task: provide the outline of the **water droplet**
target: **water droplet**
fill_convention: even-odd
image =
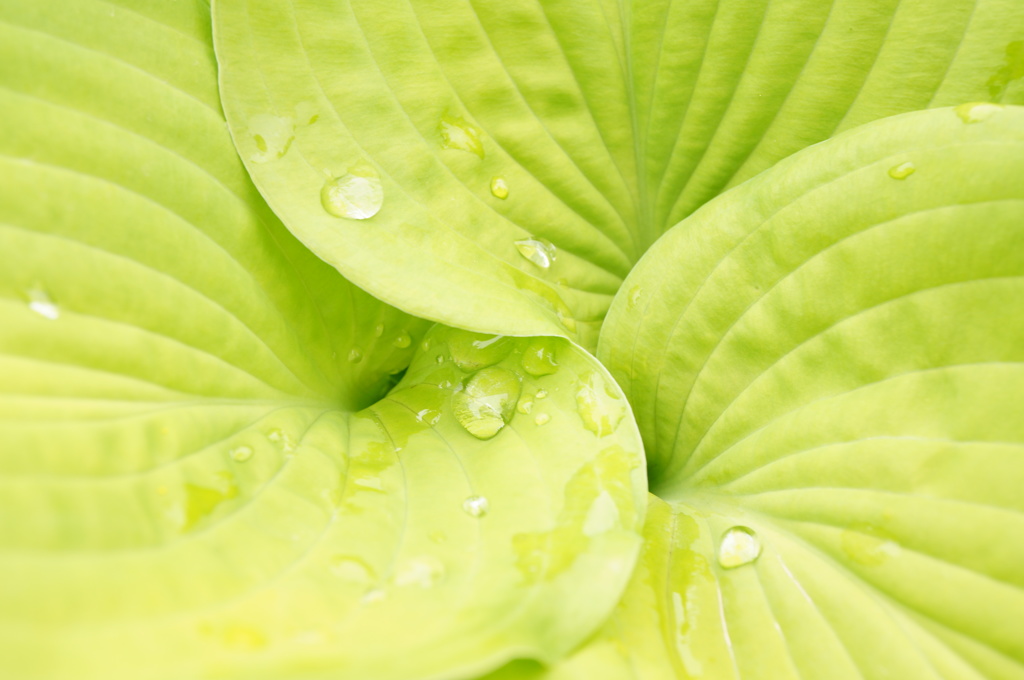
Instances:
[[[404,349],[410,347],[412,342],[410,334],[405,331],[403,331],[394,339],[393,344],[396,348]]]
[[[357,348],[352,348],[348,354],[348,361],[351,363],[357,363],[361,361],[363,357],[362,352]]]
[[[439,365],[444,363],[445,362],[445,358],[443,355],[439,355],[435,357],[435,363],[439,364]]]
[[[441,118],[439,126],[443,149],[455,149],[473,153],[482,159],[485,154],[479,130],[461,117],[445,113]]]
[[[331,572],[343,580],[360,585],[370,585],[375,579],[375,575],[373,570],[361,559],[346,555],[338,554],[331,556],[329,565]]]
[[[523,353],[521,361],[523,369],[531,376],[538,377],[554,374],[558,369],[554,349],[549,342],[542,339],[535,339],[528,343]]]
[[[276,429],[269,432],[267,436],[269,440],[280,448],[285,453],[290,453],[294,451],[295,447],[294,443],[288,434],[279,429]]]
[[[913,162],[909,161],[891,167],[888,172],[888,173],[891,178],[899,180],[903,180],[907,178],[916,171],[916,167]]]
[[[432,345],[430,339],[428,338],[429,339],[424,339],[421,344],[421,349],[425,352],[429,350]]]
[[[511,419],[521,392],[520,379],[515,373],[502,368],[491,367],[480,370],[471,377],[463,390],[456,393],[452,400],[454,414],[459,423],[474,437],[485,440],[494,437]]]
[[[536,425],[540,426],[544,425],[550,421],[550,415],[546,413],[540,413],[535,417],[534,421]]]
[[[538,399],[544,399],[548,396],[548,392],[545,390],[540,390],[536,393],[535,398]]]
[[[29,301],[29,307],[32,311],[45,318],[51,320],[59,319],[60,313],[59,307],[55,304],[46,291],[40,288],[34,288],[26,291]]]
[[[448,345],[452,361],[463,371],[475,371],[496,364],[506,357],[512,350],[512,343],[501,335],[487,335],[458,331],[451,334],[448,338]]]
[[[532,410],[533,405],[533,401],[525,399],[519,402],[517,406],[517,412],[524,414],[529,414]]]
[[[374,475],[361,475],[352,477],[352,483],[357,487],[367,490],[379,492],[383,492],[384,489],[382,480],[378,477]]]
[[[438,423],[442,415],[440,410],[430,408],[426,408],[417,412],[416,415],[417,420],[432,426]]]
[[[971,124],[983,122],[989,119],[1005,107],[997,104],[981,102],[971,102],[958,105],[954,110],[959,117],[964,123]]]
[[[360,163],[350,169],[346,174],[326,180],[321,191],[321,202],[324,209],[333,216],[357,220],[369,219],[378,213],[383,203],[383,189],[378,172],[367,163]]]
[[[265,163],[279,159],[286,155],[294,139],[294,123],[291,117],[282,117],[265,114],[260,114],[252,117],[249,122],[249,130],[258,151],[250,156],[250,160],[257,163]]]
[[[489,502],[484,496],[474,495],[465,499],[462,505],[463,510],[472,517],[476,518],[480,518],[486,515],[489,509]]]
[[[736,526],[727,530],[721,540],[717,555],[719,564],[726,569],[736,568],[753,562],[760,556],[762,548],[760,541],[753,530],[742,526]]]
[[[254,453],[253,449],[248,446],[240,446],[233,449],[229,452],[230,457],[235,461],[240,463],[245,462],[251,459]]]
[[[383,323],[379,323],[381,324],[377,324],[374,330],[375,337],[380,337],[384,334],[385,327]]]
[[[620,519],[618,507],[610,493],[605,489],[596,498],[588,511],[582,528],[584,535],[591,537],[609,532],[619,525]]]
[[[520,255],[529,261],[534,265],[545,270],[549,268],[556,258],[556,248],[548,242],[532,238],[515,241],[514,243]]]
[[[585,427],[599,437],[604,437],[614,432],[624,417],[626,412],[625,404],[610,389],[604,378],[601,374],[595,372],[588,375],[584,380],[576,394],[577,409]]]
[[[508,198],[509,192],[507,183],[505,179],[500,177],[494,177],[491,181],[490,186],[491,192],[495,197],[503,200]]]
[[[642,296],[642,289],[639,285],[631,287],[629,294],[628,303],[630,308],[636,308],[639,304],[640,300]]]
[[[395,584],[401,587],[417,586],[423,588],[429,588],[435,586],[443,580],[445,575],[445,567],[438,559],[431,556],[421,556],[410,560],[399,569],[395,576]]]

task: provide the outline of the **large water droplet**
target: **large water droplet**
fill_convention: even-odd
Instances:
[[[462,505],[463,510],[472,517],[476,518],[480,518],[486,515],[489,509],[489,502],[484,496],[474,495],[465,499]]]
[[[244,446],[239,446],[233,449],[229,452],[230,457],[235,461],[240,463],[245,462],[251,459],[254,453],[253,449],[251,447],[242,445]]]
[[[577,392],[576,399],[578,412],[585,427],[599,437],[604,437],[614,432],[625,415],[626,409],[623,401],[614,394],[602,375],[595,372],[587,376]]]
[[[542,269],[548,269],[556,258],[556,249],[554,245],[542,240],[532,238],[515,241],[515,245],[520,255],[529,261],[534,265]]]
[[[394,339],[393,344],[396,348],[403,349],[410,347],[412,342],[410,334],[405,331],[403,331]]]
[[[416,586],[423,588],[429,588],[435,586],[443,580],[445,575],[445,566],[436,558],[428,555],[414,558],[405,563],[398,571],[395,576],[395,584],[401,587]]]
[[[357,348],[353,348],[349,351],[347,359],[351,363],[357,363],[361,361],[363,357],[362,351]]]
[[[528,414],[532,411],[533,405],[533,401],[528,399],[523,399],[518,402],[516,410],[523,415]]]
[[[482,159],[486,154],[481,140],[480,131],[461,117],[445,113],[441,118],[439,128],[443,149],[455,149],[473,153]]]
[[[522,366],[525,372],[534,377],[539,377],[554,374],[558,369],[558,365],[555,359],[555,351],[551,342],[543,339],[534,339],[527,344],[521,359]]]
[[[294,123],[292,117],[282,117],[265,114],[259,114],[252,117],[249,122],[249,130],[257,151],[249,157],[253,162],[264,163],[276,160],[286,155],[294,139]]]
[[[736,526],[727,530],[721,540],[718,551],[718,562],[723,568],[730,569],[745,565],[754,562],[761,554],[762,546],[756,534],[752,529],[742,526]]]
[[[367,163],[361,163],[349,169],[346,174],[326,180],[321,191],[321,202],[324,209],[333,216],[357,220],[369,219],[378,213],[383,203],[383,189],[378,172]]]
[[[491,367],[482,369],[473,375],[466,384],[464,389],[455,394],[452,401],[454,414],[459,423],[474,437],[485,440],[494,437],[511,419],[521,391],[520,376],[503,368]]]
[[[971,124],[983,122],[989,119],[1005,107],[997,104],[981,102],[971,102],[959,105],[953,109],[964,123]]]
[[[913,162],[907,161],[890,168],[888,173],[891,178],[899,180],[903,180],[907,178],[916,171],[916,167]]]
[[[512,342],[500,335],[487,335],[464,332],[455,332],[450,335],[447,342],[452,361],[461,369],[465,371],[473,371],[496,364],[505,358],[510,352],[512,348]]]
[[[29,307],[32,311],[45,318],[51,320],[55,320],[59,318],[60,314],[60,309],[53,301],[45,290],[41,288],[34,288],[26,291],[29,301]]]
[[[490,186],[491,192],[495,197],[503,200],[507,199],[509,192],[508,186],[506,180],[500,177],[492,178]]]

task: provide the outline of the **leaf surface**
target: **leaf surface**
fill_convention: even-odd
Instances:
[[[651,489],[660,498],[649,511],[645,558],[616,614],[592,645],[552,673],[554,677],[891,678],[1024,678],[1024,648],[1017,623],[1024,617],[1024,508],[1019,490],[1024,478],[1024,345],[1024,189],[1018,180],[1024,167],[1024,108],[978,104],[907,114],[863,126],[798,154],[701,208],[652,248],[627,280],[602,331],[599,355],[627,391],[639,419],[649,458]]]
[[[242,0],[217,0],[214,11],[225,108],[240,153],[260,189],[288,227],[311,249],[365,289],[411,313],[473,330],[514,334],[565,334],[592,348],[610,300],[635,261],[664,231],[725,189],[750,178],[793,152],[854,126],[896,113],[981,99],[1024,104],[1021,57],[1024,40],[1024,6],[1016,0],[752,0],[595,0],[524,3],[478,0],[457,3]]]
[[[578,644],[604,619],[627,581],[638,549],[646,489],[639,435],[617,386],[595,360],[564,339],[510,340],[434,327],[369,297],[304,248],[270,212],[239,162],[220,110],[208,10],[202,2],[45,0],[0,6],[0,166],[0,676],[20,679],[413,678],[479,674],[516,655],[553,660]],[[486,441],[468,433],[480,421],[491,429]]]

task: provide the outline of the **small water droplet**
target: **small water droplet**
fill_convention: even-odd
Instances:
[[[548,269],[556,259],[556,248],[548,242],[532,238],[515,241],[514,243],[520,255],[530,262],[534,265],[542,269]]]
[[[555,351],[549,342],[541,339],[536,339],[528,342],[521,359],[522,367],[530,376],[539,377],[554,374],[558,369],[558,365],[555,359]]]
[[[26,292],[29,302],[29,308],[37,314],[49,320],[55,320],[59,318],[60,314],[60,310],[56,303],[55,304],[46,291],[41,288],[32,288]]]
[[[375,337],[380,337],[384,334],[385,327],[383,323],[378,323],[375,327],[374,331]]]
[[[736,526],[727,530],[723,536],[720,543],[717,556],[719,564],[726,569],[731,569],[754,562],[761,554],[762,546],[756,534],[752,529],[742,526]]]
[[[429,351],[429,350],[432,345],[431,346],[431,341],[428,337],[428,339],[424,339],[421,344],[421,348],[423,352]]]
[[[444,363],[445,362],[445,358],[443,355],[439,355],[435,357],[435,363],[439,364],[439,365]]]
[[[459,423],[474,437],[485,440],[493,437],[511,420],[521,389],[519,376],[503,368],[489,367],[476,372],[466,384],[464,389],[454,395],[452,401],[454,414]]]
[[[540,390],[536,393],[535,398],[538,399],[544,399],[548,396],[548,392],[545,390]]]
[[[361,559],[351,556],[340,554],[331,556],[329,565],[331,572],[343,580],[360,585],[369,585],[376,579],[373,570]]]
[[[441,117],[439,128],[443,148],[460,150],[476,154],[480,159],[484,158],[485,154],[479,130],[460,116],[454,116],[447,113]]]
[[[907,178],[916,171],[916,167],[913,162],[907,161],[890,168],[888,173],[891,178],[899,180],[903,180]]]
[[[636,308],[639,304],[640,300],[642,296],[642,289],[639,285],[631,287],[629,294],[628,303],[630,308]]]
[[[576,394],[577,410],[585,427],[599,437],[603,437],[612,434],[624,418],[626,410],[622,400],[612,392],[602,375],[595,372],[585,377]]]
[[[321,191],[321,202],[324,209],[333,216],[357,220],[363,220],[371,218],[379,212],[383,203],[383,189],[378,172],[367,163],[361,163],[349,169],[346,174],[326,180]]]
[[[257,151],[249,157],[255,163],[265,163],[279,159],[286,155],[294,139],[294,123],[291,117],[282,117],[265,114],[260,114],[252,117],[249,122],[249,129]]]
[[[508,186],[506,180],[500,177],[493,177],[490,186],[491,192],[495,197],[503,200],[507,199],[509,192]]]
[[[279,429],[276,429],[269,432],[267,436],[269,440],[280,448],[285,453],[290,453],[294,451],[295,447],[294,443],[288,434]]]
[[[357,348],[352,348],[348,354],[348,361],[351,363],[357,363],[361,361],[363,357],[362,352]]]
[[[997,104],[982,102],[971,102],[958,105],[954,110],[960,119],[967,124],[971,124],[983,122],[989,119],[1005,107]]]
[[[412,342],[410,334],[405,331],[403,331],[394,339],[393,344],[396,348],[404,349],[410,347]]]
[[[430,588],[441,582],[445,576],[445,567],[438,559],[431,556],[422,556],[412,559],[405,563],[398,571],[395,576],[395,584],[400,587],[417,586],[421,588]]]
[[[447,342],[451,360],[461,369],[468,372],[475,371],[498,363],[510,353],[513,347],[512,342],[501,335],[487,335],[465,332],[456,332],[449,335]]]
[[[536,425],[540,426],[544,425],[550,421],[550,415],[546,413],[540,413],[535,417],[534,421]]]
[[[517,412],[524,414],[528,414],[532,411],[533,405],[533,401],[524,399],[519,402],[517,406]]]
[[[417,420],[432,426],[438,423],[442,415],[440,410],[430,408],[426,408],[417,412],[416,415]]]
[[[489,502],[484,496],[474,495],[465,499],[462,505],[463,510],[472,517],[476,518],[480,518],[486,515],[489,509]]]
[[[251,459],[254,453],[253,449],[248,446],[240,446],[233,449],[229,452],[230,457],[235,461],[240,463],[245,462]]]

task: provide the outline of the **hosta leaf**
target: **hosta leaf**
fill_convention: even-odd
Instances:
[[[667,234],[630,275],[603,328],[599,353],[635,404],[651,463],[651,488],[661,499],[649,513],[647,556],[618,612],[596,644],[555,674],[570,674],[603,655],[616,658],[620,671],[606,677],[823,678],[1024,678],[1024,571],[1024,505],[1020,491],[1024,478],[1024,185],[1024,108],[971,104],[873,122],[785,160],[771,170],[714,200]],[[644,627],[664,645],[656,653],[630,643]]]
[[[360,292],[296,241],[263,203],[236,155],[220,111],[207,5],[200,2],[41,0],[0,6],[0,260],[0,678],[36,679],[337,678],[408,678],[475,675],[518,655],[553,660],[587,637],[609,613],[629,576],[638,547],[646,489],[639,436],[616,385],[595,360],[563,339],[510,340],[429,326]]]
[[[567,334],[592,347],[611,298],[631,266],[660,234],[719,192],[751,177],[791,153],[850,127],[895,113],[980,99],[1023,103],[1024,5],[1017,0],[588,0],[529,2],[482,0],[458,3],[411,1],[216,0],[215,13],[222,92],[237,148],[261,190],[290,229],[320,256],[377,296],[417,315],[484,332]]]

